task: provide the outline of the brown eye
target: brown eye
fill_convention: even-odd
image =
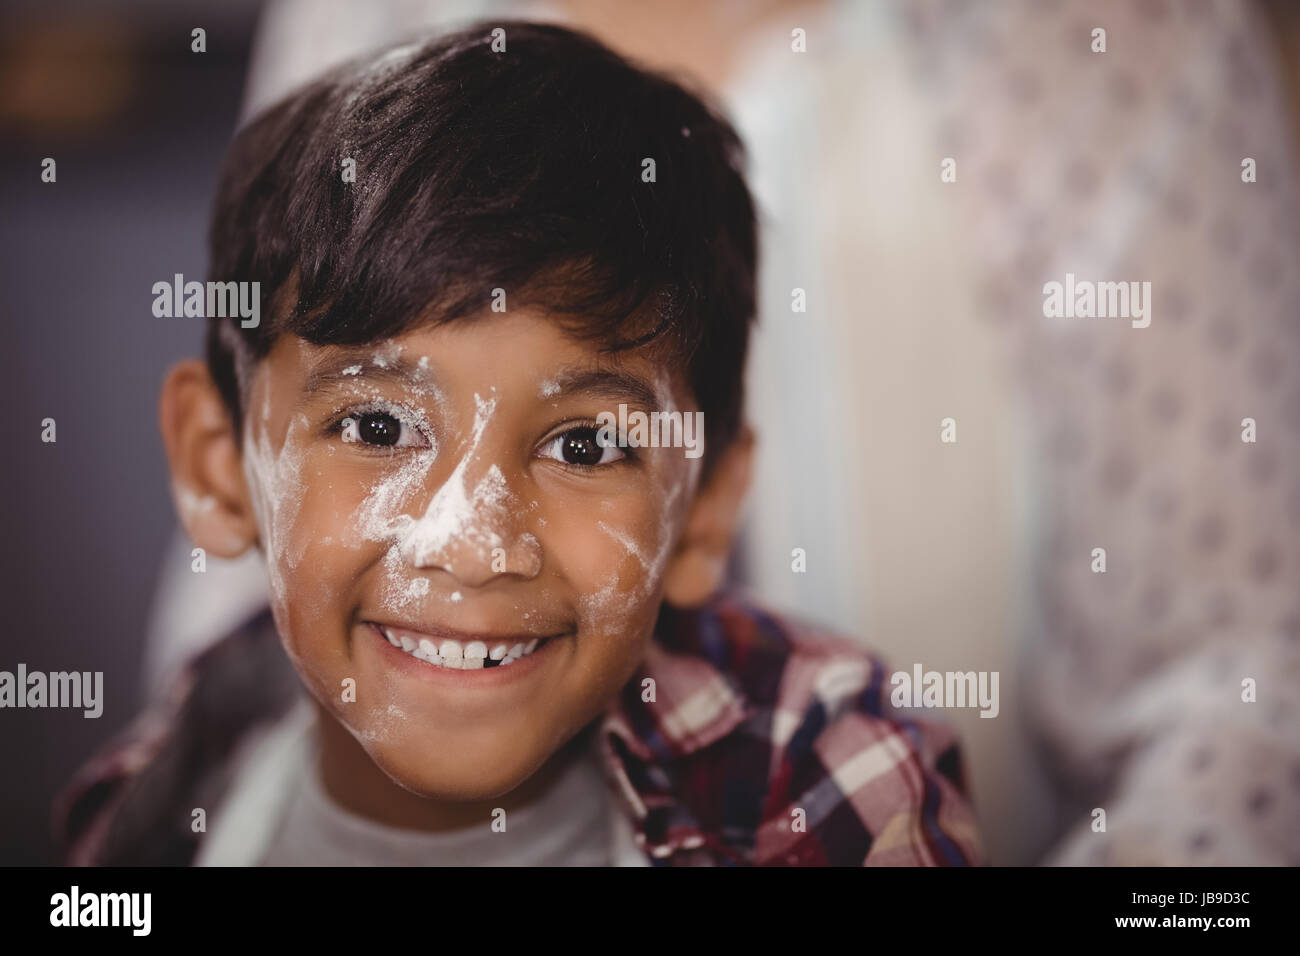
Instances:
[[[599,430],[592,426],[582,426],[567,431],[546,442],[538,452],[539,456],[554,459],[563,463],[583,467],[589,467],[608,464],[626,457],[625,452],[615,444],[604,445],[599,439]]]
[[[369,413],[360,417],[358,424],[358,433],[360,440],[368,444],[383,446],[391,446],[396,445],[401,435],[402,424],[393,416],[383,413]]]
[[[431,444],[416,425],[395,414],[384,411],[370,411],[351,414],[342,420],[339,426],[343,442],[358,443],[373,447],[397,447],[412,446],[427,447]]]
[[[597,442],[596,430],[591,428],[581,428],[565,433],[562,437],[561,453],[564,460],[569,463],[591,466],[600,463],[604,454],[604,450]]]

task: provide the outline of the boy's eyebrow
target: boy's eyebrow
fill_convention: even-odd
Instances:
[[[383,365],[373,364],[374,350],[346,349],[323,359],[308,372],[302,388],[302,397],[307,398],[350,381],[404,384],[436,388],[430,369],[397,356],[386,359]],[[547,383],[547,398],[557,398],[566,394],[583,393],[631,403],[650,411],[661,410],[662,401],[655,388],[641,377],[622,369],[594,369],[583,365],[560,369]]]
[[[347,350],[333,355],[314,366],[307,374],[302,390],[303,398],[310,397],[337,385],[352,381],[389,383],[435,387],[431,369],[410,362],[400,357],[385,357],[383,365],[374,363],[374,351]]]
[[[557,398],[565,394],[578,392],[631,402],[649,411],[661,410],[661,400],[655,389],[641,378],[629,372],[615,369],[578,368],[563,369],[547,382],[546,394],[548,398]]]

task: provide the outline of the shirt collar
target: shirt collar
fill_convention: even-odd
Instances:
[[[617,736],[632,754],[646,762],[665,762],[689,755],[711,744],[732,730],[748,716],[749,710],[744,698],[725,675],[708,661],[672,651],[652,640],[640,669],[605,714],[601,731]]]
[[[673,762],[699,751],[728,734],[752,715],[753,708],[732,678],[709,659],[726,651],[726,637],[720,618],[710,609],[688,612],[665,611],[661,616],[640,668],[605,713],[600,726],[600,743],[606,766],[638,824],[638,843],[655,857],[664,857],[679,849],[694,849],[706,841],[692,813],[674,798]],[[653,812],[654,824],[646,826]]]

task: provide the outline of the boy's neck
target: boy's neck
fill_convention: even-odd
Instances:
[[[320,745],[318,771],[326,793],[340,807],[359,816],[396,828],[436,832],[490,824],[494,808],[502,808],[508,814],[533,802],[555,784],[590,744],[594,724],[581,731],[552,756],[543,767],[510,793],[483,801],[462,802],[442,801],[420,796],[398,785],[379,768],[352,734],[326,709],[315,701]]]

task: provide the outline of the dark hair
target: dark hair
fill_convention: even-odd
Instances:
[[[669,76],[639,68],[584,33],[548,23],[488,20],[420,43],[396,46],[338,68],[272,106],[237,134],[225,161],[210,230],[210,280],[260,282],[265,308],[259,326],[244,330],[235,319],[209,319],[208,365],[239,428],[246,372],[287,331],[315,344],[360,344],[485,310],[495,287],[505,288],[511,307],[532,303],[548,309],[574,333],[613,351],[653,343],[683,368],[704,414],[707,448],[716,451],[733,439],[742,416],[744,359],[755,309],[757,242],[754,203],[743,176],[744,148],[732,125],[701,95]],[[342,159],[356,160],[356,182],[343,182]],[[655,160],[657,182],[642,181],[644,158]],[[491,32],[503,28],[507,52],[493,52]]]

